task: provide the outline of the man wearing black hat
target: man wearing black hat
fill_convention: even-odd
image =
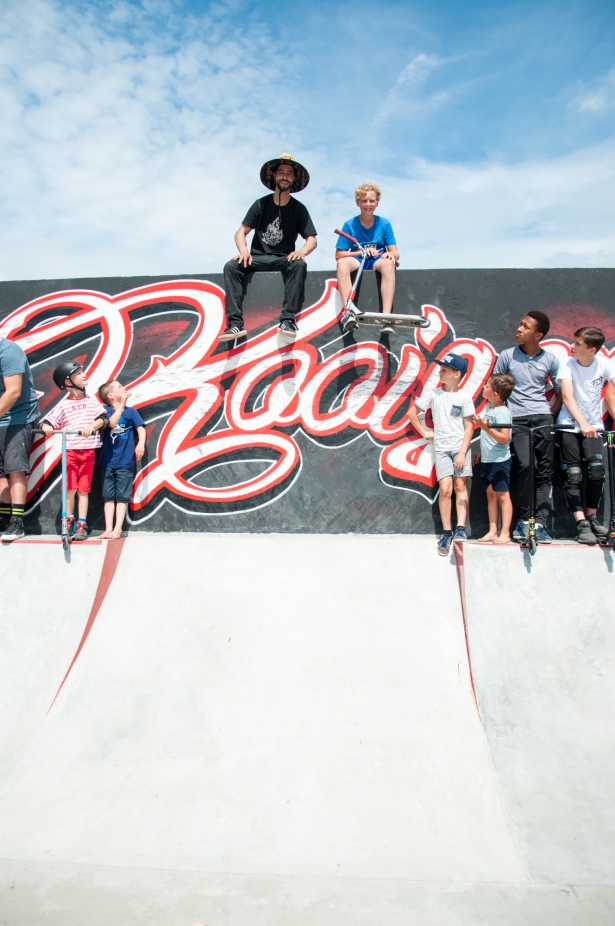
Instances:
[[[305,258],[317,245],[315,228],[306,207],[291,196],[291,192],[299,192],[309,184],[309,173],[287,153],[267,162],[261,168],[260,177],[263,184],[274,192],[258,200],[252,205],[235,235],[235,241],[239,253],[224,266],[224,280],[226,299],[227,328],[218,338],[222,341],[232,340],[246,336],[242,312],[244,277],[255,272],[281,271],[284,280],[285,292],[279,328],[281,334],[290,339],[296,338],[297,326],[295,322],[307,269]],[[255,230],[250,252],[247,245],[246,235]],[[298,234],[306,240],[302,248],[295,249]]]

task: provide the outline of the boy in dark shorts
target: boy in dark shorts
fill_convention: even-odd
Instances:
[[[124,387],[117,381],[111,381],[102,385],[97,392],[109,419],[109,427],[105,434],[99,461],[101,472],[102,495],[104,503],[105,530],[101,538],[120,539],[128,505],[131,500],[135,466],[135,460],[140,461],[144,455],[146,435],[145,424],[137,410],[126,406],[129,395]],[[135,446],[135,432],[137,433],[138,441]]]
[[[489,521],[489,532],[478,540],[484,543],[506,544],[510,542],[510,530],[512,519],[512,504],[509,491],[510,485],[511,454],[510,450],[512,415],[505,404],[515,386],[513,377],[507,374],[491,375],[482,392],[488,404],[483,416],[474,416],[474,424],[481,429],[480,439],[481,478],[487,494]],[[501,529],[498,536],[499,509],[501,510]]]
[[[605,480],[602,435],[604,429],[601,400],[604,383],[615,385],[615,363],[600,351],[606,339],[603,331],[597,327],[585,326],[575,331],[571,349],[571,357],[559,369],[558,379],[564,403],[557,420],[557,424],[573,426],[575,430],[558,432],[562,462],[566,475],[564,487],[567,504],[573,515],[577,532],[577,543],[594,545],[608,536],[609,530],[599,523],[597,512]],[[612,391],[607,385],[606,402],[610,415],[614,414]],[[582,498],[583,463],[586,471],[585,505]]]

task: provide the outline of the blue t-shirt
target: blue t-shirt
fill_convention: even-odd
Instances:
[[[20,395],[10,409],[0,417],[0,427],[23,424],[36,420],[40,414],[37,397],[33,382],[31,370],[26,356],[21,347],[12,341],[2,338],[0,342],[0,396],[6,392],[4,377],[22,374],[22,386]]]
[[[356,216],[344,223],[342,230],[351,235],[364,246],[371,246],[386,250],[387,247],[397,244],[390,221],[374,214],[374,223],[370,229],[366,229],[360,222],[360,216]],[[354,250],[355,246],[348,240],[340,236],[337,242],[337,250]]]
[[[144,422],[137,410],[126,406],[116,426],[105,430],[102,449],[99,459],[99,465],[116,469],[133,467],[135,460],[135,432],[138,427],[144,427]],[[105,405],[104,409],[110,418],[116,411],[113,407]]]
[[[499,462],[509,459],[511,455],[510,448],[510,441],[505,445],[500,444],[484,431],[481,428],[480,439],[481,461],[486,463]],[[494,407],[488,405],[483,417],[490,427],[495,430],[512,427],[512,416],[509,410],[505,405]]]

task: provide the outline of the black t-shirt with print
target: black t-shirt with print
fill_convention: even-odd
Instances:
[[[274,254],[279,255],[289,254],[296,249],[296,239],[299,234],[306,240],[309,236],[316,236],[316,230],[306,207],[291,196],[289,202],[284,206],[279,206],[274,203],[274,194],[269,194],[255,202],[250,208],[242,223],[255,231],[251,248],[252,255]]]

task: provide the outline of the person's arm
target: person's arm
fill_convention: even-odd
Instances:
[[[387,246],[387,252],[381,257],[393,260],[397,264],[399,261],[400,257],[398,249],[396,245]]]
[[[143,426],[138,426],[137,429],[138,441],[135,448],[135,457],[137,461],[140,461],[144,455],[146,442],[146,428]]]
[[[82,436],[87,437],[91,436],[94,431],[104,428],[108,420],[106,413],[101,413],[92,424],[84,426],[80,430]]]
[[[611,379],[606,388],[605,395],[605,402],[608,412],[613,420],[615,425],[615,379]]]
[[[8,375],[3,377],[5,391],[0,397],[0,416],[6,414],[20,397],[22,389],[23,374],[17,373],[18,374]]]
[[[336,261],[343,258],[348,257],[352,257],[361,258],[361,251],[357,250],[357,251],[336,248],[335,259]]]
[[[455,469],[459,471],[463,470],[467,453],[469,449],[473,434],[474,429],[473,416],[464,418],[464,436],[460,450],[455,459],[454,464]]]
[[[309,235],[305,241],[304,245],[299,249],[290,253],[288,256],[288,261],[291,261],[303,259],[309,255],[317,246],[317,238],[313,235]]]
[[[120,407],[109,417],[108,422],[111,429],[115,427],[118,423],[125,409],[127,401],[131,394],[126,394],[126,396],[119,400],[120,402]]]
[[[407,416],[414,430],[422,437],[427,440],[433,440],[434,435],[433,430],[424,427],[419,418],[419,412],[425,411],[413,402],[407,413]]]
[[[489,426],[486,420],[474,414],[473,419],[473,425],[481,429],[500,445],[507,445],[510,441],[511,427],[493,428]]]
[[[574,388],[572,380],[568,379],[560,379],[561,391],[561,398],[567,410],[576,421],[584,437],[592,437],[594,438],[598,436],[596,428],[589,424],[579,409],[578,404],[574,395]]]
[[[246,267],[251,265],[253,259],[248,249],[246,236],[253,228],[242,223],[235,234],[234,239],[239,253],[231,259],[237,261]]]

